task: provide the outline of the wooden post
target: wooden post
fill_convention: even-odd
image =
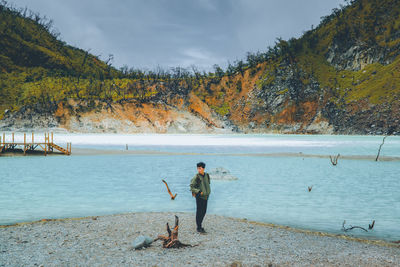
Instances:
[[[3,133],[3,141],[4,145],[6,140],[5,139],[5,133]]]
[[[34,133],[32,131],[32,147],[34,143]]]
[[[14,143],[14,133],[12,133],[12,143]]]
[[[46,157],[47,153],[47,146],[46,141],[47,137],[46,136],[46,132],[45,134],[44,147],[44,152]]]
[[[24,155],[26,155],[26,133],[24,133]]]
[[[51,134],[51,143],[53,143],[53,131]]]
[[[50,146],[50,133],[48,133],[48,143],[49,151],[53,152],[53,148],[54,147]]]
[[[50,152],[50,148],[48,144],[49,144],[49,133],[47,133],[46,136],[46,140],[47,152]]]

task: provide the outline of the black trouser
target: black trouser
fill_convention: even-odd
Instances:
[[[207,204],[208,200],[205,200],[199,197],[199,195],[196,195],[196,207],[197,205],[196,214],[196,219],[197,229],[201,229],[202,227],[202,222],[205,216],[207,208]]]

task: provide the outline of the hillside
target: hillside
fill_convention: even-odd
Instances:
[[[6,2],[1,2],[0,7],[0,107],[2,111],[6,109],[15,111],[23,106],[60,98],[56,94],[65,92],[56,92],[59,88],[52,88],[54,83],[71,83],[80,79],[95,78],[106,78],[116,74],[116,70],[86,51],[69,46],[58,39],[58,33],[52,29],[52,21],[26,9],[18,10],[8,7]],[[46,89],[37,87],[43,87],[42,83],[46,83]]]
[[[116,70],[89,53],[69,46],[58,40],[40,20],[3,6],[1,7],[0,42],[0,109],[7,112],[0,112],[2,129],[20,129],[57,127],[75,131],[92,132],[114,131],[120,132],[250,132],[356,134],[400,134],[400,0],[354,0],[345,7],[333,10],[331,15],[323,17],[319,26],[307,32],[300,38],[287,40],[278,39],[275,46],[262,53],[248,54],[246,60],[239,61],[223,70],[216,65],[213,73],[202,73],[178,68],[168,71],[145,72],[138,70]],[[39,31],[43,37],[37,38]]]

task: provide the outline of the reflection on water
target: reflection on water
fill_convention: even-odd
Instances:
[[[286,157],[225,155],[219,153],[268,153],[269,146],[246,145],[238,146],[158,146],[163,151],[207,152],[207,155],[154,155],[150,154],[83,155],[44,157],[0,157],[2,173],[0,180],[0,224],[5,224],[49,218],[73,217],[143,211],[183,211],[194,212],[195,204],[189,191],[189,183],[196,170],[195,165],[199,160],[207,163],[207,170],[222,166],[240,179],[236,181],[212,181],[212,194],[209,205],[209,213],[217,214],[291,226],[299,228],[341,233],[342,221],[346,220],[347,225],[356,225],[367,228],[372,219],[376,221],[374,230],[366,233],[354,229],[351,234],[373,238],[392,240],[400,240],[400,210],[399,161],[377,162],[370,160],[347,160],[339,158],[338,165],[333,167],[328,158]],[[315,142],[337,142],[336,147],[307,147],[313,151],[335,152],[345,156],[347,151],[355,152],[347,155],[374,155],[381,139],[377,137],[316,137]],[[386,140],[382,156],[396,156],[400,154],[398,150],[388,154],[389,148],[399,146],[399,140],[391,137]],[[298,146],[274,146],[274,152],[297,152]],[[172,202],[161,179],[165,179],[173,192],[178,194],[177,198]],[[81,143],[80,147],[111,148],[116,146],[85,145]],[[241,137],[231,137],[230,141],[240,145]],[[157,146],[142,144],[136,147],[157,149]],[[312,140],[311,136],[297,136],[300,141]],[[313,190],[308,192],[307,187],[313,185]],[[307,146],[300,147],[306,153]],[[372,154],[364,153],[371,148]],[[134,144],[128,149],[135,149]],[[388,144],[390,138],[395,140]],[[356,144],[362,144],[361,148]]]

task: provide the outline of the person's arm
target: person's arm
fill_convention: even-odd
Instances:
[[[193,177],[190,184],[190,189],[194,195],[197,195],[200,191],[200,190],[197,179],[197,175]]]

